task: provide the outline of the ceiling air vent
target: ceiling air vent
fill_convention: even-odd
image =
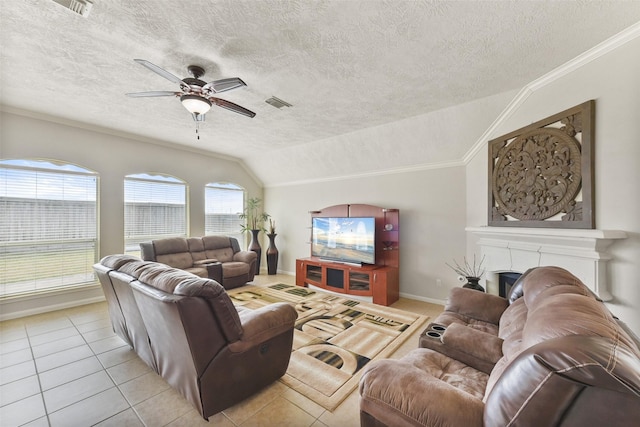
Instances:
[[[72,11],[81,15],[84,17],[88,17],[89,14],[93,5],[93,0],[53,0],[54,2],[59,4],[67,8]]]
[[[265,101],[265,102],[279,109],[283,107],[292,107],[292,105],[274,96],[271,97],[266,100]]]

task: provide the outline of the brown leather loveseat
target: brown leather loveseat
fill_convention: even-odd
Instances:
[[[367,364],[360,382],[361,426],[497,426],[640,426],[640,353],[636,336],[612,315],[602,302],[595,297],[585,285],[567,271],[556,267],[539,267],[526,272],[514,286],[509,299],[461,288],[453,289],[444,312],[429,325],[420,339],[420,347],[398,360],[383,360]]]
[[[137,352],[140,358],[188,400],[205,419],[250,396],[286,373],[292,349],[294,323],[297,316],[295,309],[287,303],[276,303],[254,310],[234,306],[223,287],[215,281],[158,263],[145,261],[126,255],[112,255],[104,258],[94,266],[105,294],[114,331]]]
[[[147,261],[154,261],[187,271],[201,277],[208,277],[220,283],[226,290],[243,285],[253,280],[256,272],[257,254],[252,251],[241,251],[237,239],[225,236],[205,236],[201,237],[183,238],[179,237],[154,240],[150,242],[140,244],[142,258]]]

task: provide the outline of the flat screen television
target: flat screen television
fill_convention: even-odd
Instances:
[[[335,261],[359,264],[375,264],[375,217],[313,217],[312,222],[312,247],[311,252],[312,256]]]

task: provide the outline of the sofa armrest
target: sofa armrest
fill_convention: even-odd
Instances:
[[[477,290],[462,288],[452,288],[449,297],[445,306],[445,311],[455,312],[475,319],[485,321],[493,324],[498,325],[503,312],[508,308],[508,300],[498,296],[477,291]]]
[[[502,351],[502,347],[503,339],[488,333],[462,325],[454,323],[448,326],[442,336],[442,342],[445,346],[456,350],[467,360],[459,360],[479,370],[484,370],[474,366],[474,361],[477,359],[488,362],[494,365],[503,356]],[[464,357],[467,354],[469,357]]]
[[[239,314],[243,330],[240,340],[230,344],[229,349],[233,352],[242,352],[254,347],[274,337],[290,330],[292,331],[298,315],[295,309],[290,305],[283,302],[268,305],[255,310],[243,310]]]
[[[255,252],[251,251],[238,251],[240,252],[236,252],[233,256],[233,261],[240,262],[244,262],[248,264],[252,263],[256,258],[257,260],[257,255]]]
[[[141,258],[146,261],[154,261],[156,260],[154,247],[152,242],[144,242],[139,244],[141,251]]]
[[[490,333],[484,332],[461,324],[453,323],[445,328],[441,325],[431,323],[419,338],[420,347],[432,350],[463,363],[487,374],[491,373],[496,363],[502,356],[502,339]]]
[[[373,362],[366,366],[359,385],[361,420],[363,420],[362,426],[429,426],[452,427],[458,426],[473,427],[481,427],[484,407],[481,399],[440,379],[424,370],[420,362],[421,357],[429,357],[429,350],[416,349],[400,360],[386,359]]]
[[[223,280],[222,265],[220,262],[215,262],[206,264],[205,265],[207,269],[208,277],[209,278],[219,283],[220,284],[222,284]]]

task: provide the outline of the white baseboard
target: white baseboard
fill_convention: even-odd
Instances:
[[[3,299],[0,303],[0,321],[15,319],[88,304],[105,301],[105,297],[99,284],[93,284],[92,285],[68,289],[62,289],[50,292],[37,293],[23,296]]]
[[[420,296],[409,294],[401,292],[399,297],[415,300],[441,305],[445,305],[446,301],[447,300],[443,300],[431,298]]]

